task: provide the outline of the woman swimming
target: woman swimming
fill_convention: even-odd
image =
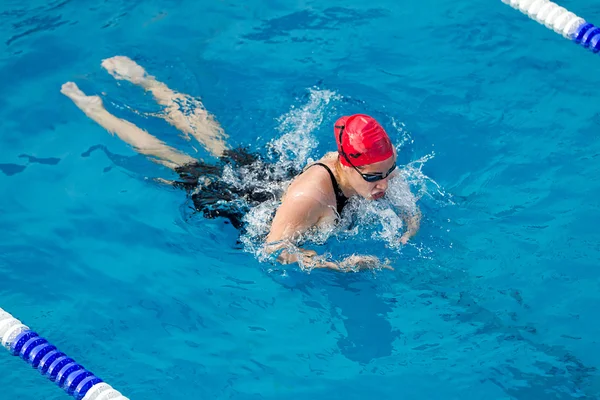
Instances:
[[[182,132],[185,138],[193,137],[220,161],[216,164],[208,164],[171,147],[133,124],[108,113],[99,96],[87,96],[72,82],[65,83],[60,91],[68,97],[90,118],[152,160],[175,171],[181,177],[179,181],[162,181],[185,189],[194,203],[195,209],[209,218],[226,217],[237,229],[243,226],[242,218],[247,209],[279,195],[268,188],[274,185],[251,185],[239,186],[227,184],[222,178],[223,172],[228,166],[235,168],[251,167],[262,182],[281,183],[294,178],[281,199],[266,240],[265,250],[270,253],[276,252],[278,260],[283,263],[297,263],[308,268],[327,268],[343,271],[352,271],[383,266],[374,256],[351,256],[340,262],[332,262],[320,257],[313,251],[302,249],[296,246],[303,234],[312,229],[330,225],[338,219],[348,199],[355,195],[374,201],[383,197],[388,187],[388,180],[396,170],[396,153],[389,137],[381,125],[372,117],[362,114],[342,117],[333,125],[338,152],[327,153],[320,161],[311,164],[302,171],[278,171],[274,165],[263,160],[260,156],[243,149],[231,149],[226,145],[227,134],[197,99],[176,92],[146,73],[142,67],[127,57],[117,56],[103,61],[102,66],[116,79],[129,81],[149,91],[157,102],[164,107],[164,119]],[[404,216],[407,228],[400,240],[404,244],[417,233],[421,214],[417,211],[412,215]],[[191,105],[192,113],[181,112],[181,103]]]

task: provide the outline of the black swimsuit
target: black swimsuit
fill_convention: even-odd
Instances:
[[[202,212],[205,217],[210,219],[220,217],[225,218],[237,229],[243,228],[243,218],[250,208],[266,201],[278,198],[283,194],[277,191],[281,183],[291,180],[299,171],[291,169],[287,171],[283,171],[272,163],[264,161],[258,154],[252,153],[243,147],[225,151],[216,164],[210,164],[200,161],[190,163],[176,169],[181,180],[174,182],[174,186],[185,189],[193,202],[195,211]],[[225,181],[223,177],[226,166],[230,166],[238,174],[244,171],[253,173],[253,180],[245,181],[243,185],[233,185]]]
[[[348,200],[348,199],[343,193],[343,192],[339,186],[337,181],[333,173],[330,168],[326,165],[318,162],[311,165],[306,169],[316,165],[321,166],[326,169],[330,176],[336,199],[337,211],[338,214],[341,215],[341,213]]]
[[[195,211],[202,212],[206,218],[224,217],[236,228],[243,228],[243,218],[250,208],[266,201],[280,198],[283,193],[275,192],[275,188],[281,187],[280,183],[290,180],[303,171],[292,169],[283,171],[272,163],[264,161],[258,154],[252,153],[243,148],[227,150],[216,165],[199,161],[184,165],[176,170],[182,180],[174,182],[174,186],[185,189],[193,202]],[[255,179],[242,185],[233,185],[223,180],[223,174],[226,166],[230,166],[237,172],[243,169],[251,171]],[[325,168],[330,175],[336,199],[338,215],[348,200],[341,190],[331,170],[325,165],[321,163],[315,163],[308,167],[319,165]]]

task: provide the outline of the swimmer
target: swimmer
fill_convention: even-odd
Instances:
[[[370,116],[359,114],[340,118],[333,127],[338,151],[329,153],[317,162],[310,164],[302,171],[275,171],[273,165],[244,149],[230,149],[226,143],[227,135],[212,115],[208,113],[200,101],[187,95],[176,92],[146,73],[143,67],[123,55],[103,60],[102,67],[116,79],[129,81],[151,93],[158,104],[164,106],[164,113],[159,116],[181,131],[186,139],[193,137],[220,161],[216,164],[206,163],[171,147],[128,121],[112,115],[105,109],[99,96],[87,96],[72,82],[64,83],[60,92],[70,98],[88,117],[150,159],[175,171],[180,177],[181,181],[160,181],[185,189],[192,199],[195,209],[209,218],[225,217],[237,228],[243,228],[242,219],[249,205],[255,205],[278,196],[264,186],[258,187],[235,187],[224,183],[221,177],[226,167],[252,167],[264,181],[279,183],[293,179],[282,197],[265,241],[265,250],[270,253],[277,252],[277,260],[283,264],[298,263],[305,268],[328,268],[340,271],[354,271],[373,268],[391,268],[372,256],[351,256],[340,262],[327,261],[310,250],[305,250],[295,246],[305,232],[336,223],[349,197],[357,196],[374,201],[384,196],[390,179],[396,172],[396,153],[388,135],[380,124]],[[403,216],[407,228],[400,240],[404,245],[419,229],[420,213],[417,209],[413,214]],[[189,104],[193,112],[182,113],[180,104]]]
[[[270,232],[266,239],[267,245],[275,243],[275,248],[283,248],[286,241],[293,241],[305,232],[315,226],[332,224],[338,218],[349,198],[353,196],[359,196],[369,200],[376,200],[382,198],[388,188],[388,181],[396,171],[396,153],[389,137],[381,125],[372,117],[362,114],[341,117],[334,125],[334,134],[337,145],[337,152],[328,153],[319,161],[311,164],[292,183],[285,194],[273,220]],[[292,253],[284,251],[279,255],[279,260],[284,263],[301,262],[314,268],[327,268],[343,270],[374,268],[381,264],[377,258],[370,256],[352,256],[340,263],[335,263],[321,260],[313,251],[300,250]],[[417,211],[412,215],[403,217],[408,228],[399,240],[404,244],[417,233],[421,214]]]

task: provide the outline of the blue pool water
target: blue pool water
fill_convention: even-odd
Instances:
[[[0,190],[0,304],[131,399],[545,399],[600,399],[600,323],[598,316],[600,280],[596,267],[600,256],[600,132],[598,55],[585,51],[499,2],[430,0],[416,2],[378,1],[138,1],[110,0],[98,2],[8,0],[0,4]],[[182,140],[174,128],[146,115],[160,110],[139,88],[116,81],[99,67],[103,58],[126,54],[172,88],[200,98],[231,136],[230,142],[261,151],[279,135],[300,133],[311,140],[313,159],[332,147],[331,125],[339,115],[363,111],[381,119],[397,142],[403,142],[400,160],[405,164],[422,159],[422,228],[412,245],[398,250],[382,239],[366,237],[369,231],[327,245],[344,253],[355,249],[391,259],[394,272],[343,274],[278,269],[258,260],[238,242],[238,232],[222,222],[189,215],[184,193],[157,185],[147,178],[169,175],[89,120],[59,91],[62,83],[73,80],[88,94],[102,94],[107,108],[184,151],[194,152],[193,143]],[[18,359],[0,353],[0,387],[6,399],[63,399],[66,395]],[[589,2],[570,0],[560,3],[592,22],[600,23],[600,11]]]

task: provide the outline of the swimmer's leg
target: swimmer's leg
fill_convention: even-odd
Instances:
[[[168,146],[163,142],[128,121],[118,118],[108,112],[104,107],[99,96],[88,96],[78,88],[76,84],[72,82],[67,82],[61,87],[61,92],[68,97],[89,117],[111,133],[117,135],[120,139],[134,147],[139,153],[150,156],[153,161],[173,169],[196,161],[195,159]]]
[[[189,135],[192,136],[216,157],[222,156],[227,147],[226,143],[227,135],[212,115],[207,111],[199,100],[187,95],[175,92],[162,83],[158,81],[152,76],[148,75],[142,67],[126,56],[116,56],[102,61],[102,66],[115,78],[121,80],[127,80],[151,92],[157,102],[165,107],[165,114],[164,119],[183,133],[185,138],[189,139]],[[189,113],[182,112],[182,106],[190,109]]]

